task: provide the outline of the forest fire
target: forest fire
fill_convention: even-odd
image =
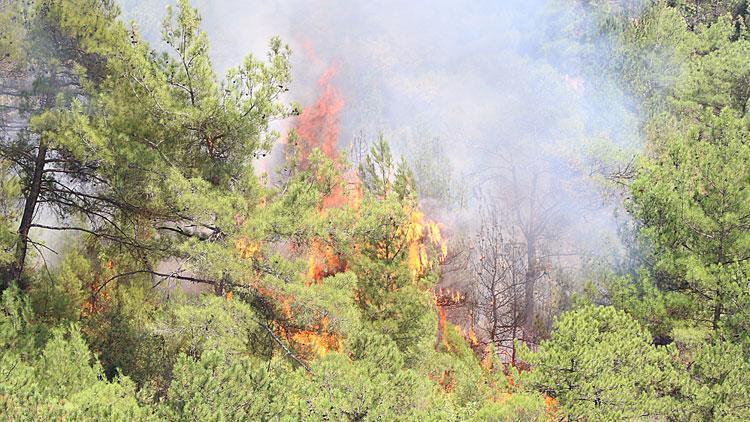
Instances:
[[[415,280],[431,268],[432,264],[428,252],[428,246],[433,246],[439,250],[438,261],[444,260],[447,255],[447,244],[442,238],[440,230],[437,223],[425,219],[424,213],[418,210],[413,210],[410,214],[409,221],[402,234],[408,246],[408,263],[412,276]]]
[[[338,152],[337,147],[339,132],[339,122],[340,114],[344,105],[344,101],[338,90],[331,84],[338,68],[334,65],[328,67],[318,80],[319,97],[313,104],[305,108],[296,123],[296,128],[300,158],[300,164],[303,168],[307,168],[310,154],[317,148],[330,159],[335,160]],[[308,262],[308,269],[306,275],[309,283],[321,281],[325,277],[341,272],[346,271],[347,264],[344,258],[329,244],[320,240],[313,240],[310,246]],[[340,184],[336,184],[322,202],[321,213],[325,213],[327,209],[350,205],[356,206],[361,198],[361,187],[355,175],[346,175],[350,182],[346,188]]]
[[[466,298],[465,294],[458,291],[452,291],[449,289],[444,289],[441,287],[435,294],[435,299],[437,306],[442,307],[460,306],[465,302]]]
[[[313,240],[309,254],[307,277],[310,284],[312,281],[319,282],[325,277],[333,275],[337,273],[346,271],[347,267],[347,262],[340,254],[336,252],[330,244],[324,244],[317,240]]]
[[[307,159],[314,148],[319,148],[328,158],[335,159],[337,154],[337,147],[339,132],[339,126],[340,114],[344,105],[344,100],[337,89],[332,84],[332,79],[336,74],[338,68],[334,65],[329,67],[318,80],[318,85],[320,92],[319,97],[313,105],[306,107],[299,117],[296,126],[296,131],[299,137],[302,163],[303,168],[307,165]]]
[[[338,158],[338,143],[340,115],[345,102],[332,82],[337,70],[336,66],[330,66],[318,80],[319,96],[313,104],[305,108],[296,123],[297,143],[300,164],[303,169],[309,168],[309,155],[317,148],[328,158],[334,160]],[[403,245],[409,270],[414,281],[425,275],[436,262],[442,262],[447,255],[447,243],[443,238],[439,224],[426,218],[424,213],[417,209],[412,209],[408,211],[408,220],[398,228],[396,236]],[[311,286],[322,282],[325,278],[347,270],[349,266],[347,260],[328,239],[312,239],[309,245],[307,270],[305,275],[307,285]],[[321,215],[326,215],[330,209],[345,207],[358,209],[362,199],[362,184],[356,172],[350,169],[344,173],[342,182],[335,185],[321,201],[320,210]],[[296,342],[307,347],[319,355],[323,355],[339,348],[340,338],[328,330],[329,320],[325,316],[318,325],[291,333],[291,338]],[[456,292],[455,301],[463,301],[463,296]],[[444,320],[444,311],[441,316]]]
[[[307,168],[309,156],[315,148],[319,149],[330,159],[337,160],[340,115],[344,105],[344,99],[332,83],[337,71],[337,65],[332,65],[327,68],[318,80],[319,96],[313,104],[305,108],[296,123],[300,163],[303,168]],[[416,209],[409,212],[409,222],[399,230],[399,236],[406,243],[408,265],[414,280],[425,274],[432,266],[428,250],[430,245],[437,250],[437,260],[442,261],[447,255],[447,243],[443,240],[438,223],[425,219],[424,213]],[[346,270],[347,264],[344,259],[331,245],[315,239],[310,246],[310,254],[308,261],[307,279],[317,282],[324,278]],[[328,209],[342,207],[358,208],[362,195],[362,185],[356,173],[350,169],[343,176],[344,182],[335,185],[322,201],[320,213],[326,213]]]
[[[235,241],[235,249],[239,252],[241,259],[247,259],[257,255],[260,251],[260,243],[251,241],[246,237],[243,236]]]
[[[274,322],[273,326],[276,333],[281,337],[289,339],[304,347],[306,351],[319,356],[323,356],[331,351],[339,350],[341,345],[341,339],[330,327],[330,318],[326,315],[319,319],[319,323],[308,326],[301,327],[292,322],[295,316],[295,312],[292,305],[297,300],[293,295],[285,294],[272,289],[265,288],[259,285],[254,286],[262,296],[273,298],[280,306],[281,320]]]
[[[323,356],[332,351],[339,350],[341,345],[341,341],[340,337],[329,330],[330,318],[326,315],[321,319],[319,324],[314,325],[309,329],[297,331],[292,335],[292,339],[298,343],[304,345],[319,356]]]
[[[452,307],[460,306],[465,303],[466,298],[465,295],[458,291],[452,291],[448,289],[439,288],[439,290],[433,294],[438,314],[438,327],[439,339],[444,345],[449,346],[447,340],[448,336],[448,332],[447,332],[449,324],[447,316],[446,309]],[[455,327],[458,333],[471,341],[473,346],[476,339],[472,328],[467,335],[462,334],[460,327],[456,325]]]

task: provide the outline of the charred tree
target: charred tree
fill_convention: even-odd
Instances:
[[[484,216],[478,233],[471,264],[475,279],[473,295],[475,299],[480,328],[489,343],[493,344],[497,352],[511,363],[516,362],[515,341],[523,339],[523,327],[526,316],[527,273],[526,256],[524,245],[506,238],[497,212],[491,212]]]

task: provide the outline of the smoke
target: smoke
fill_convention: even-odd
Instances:
[[[446,0],[385,1],[317,0],[264,1],[260,0],[193,0],[193,5],[201,11],[212,47],[214,63],[221,72],[238,63],[248,52],[262,57],[269,38],[277,34],[294,49],[294,82],[288,98],[319,111],[319,99],[336,94],[336,128],[326,126],[327,133],[320,136],[337,138],[339,150],[345,150],[357,137],[373,140],[382,132],[397,152],[412,159],[424,151],[444,153],[428,171],[418,175],[421,183],[444,183],[446,174],[453,175],[453,183],[465,194],[461,207],[442,206],[444,216],[462,227],[490,202],[520,207],[532,218],[542,211],[550,214],[547,231],[571,244],[599,252],[616,241],[612,204],[604,205],[601,192],[590,176],[595,173],[589,151],[611,148],[626,157],[641,148],[636,104],[619,89],[617,82],[603,71],[617,42],[600,36],[595,19],[583,8],[564,1],[529,0],[459,2]],[[146,0],[120,0],[127,17],[136,19],[143,34],[156,41],[164,3]],[[611,3],[624,16],[638,16],[646,1],[625,0]],[[311,112],[301,120],[328,118]],[[506,216],[523,225],[524,217]]]

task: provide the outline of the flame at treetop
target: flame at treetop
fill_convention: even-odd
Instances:
[[[333,160],[338,159],[338,141],[340,116],[344,106],[344,99],[332,83],[337,71],[337,65],[329,66],[318,80],[319,96],[313,104],[306,107],[297,120],[296,127],[300,164],[303,169],[308,168],[310,155],[315,148],[320,149],[325,156]],[[404,242],[408,267],[414,280],[426,274],[435,262],[444,260],[447,255],[447,245],[441,234],[439,225],[435,222],[427,220],[423,212],[414,209],[409,211],[408,220],[398,228],[397,236]],[[306,276],[308,287],[318,283],[325,278],[347,270],[348,264],[346,260],[327,239],[315,239],[310,242]],[[350,170],[343,175],[343,181],[335,185],[321,203],[320,214],[325,215],[329,209],[344,207],[359,209],[362,197],[362,185],[355,171]],[[307,346],[320,355],[339,348],[340,340],[338,336],[329,332],[327,317],[317,326],[306,329],[287,332],[295,342]],[[291,308],[284,302],[290,316]]]
[[[313,149],[318,148],[330,159],[336,159],[339,130],[340,115],[344,105],[344,99],[332,83],[338,68],[335,64],[328,67],[318,80],[319,97],[313,104],[305,108],[296,124],[302,168],[306,167],[308,158]],[[412,276],[415,280],[426,273],[432,266],[428,252],[428,245],[434,246],[438,251],[438,260],[442,261],[447,254],[447,244],[442,238],[438,224],[425,219],[423,211],[411,210],[406,226],[399,230],[407,245],[408,263]],[[319,281],[323,278],[347,270],[347,265],[343,258],[329,246],[320,241],[313,241],[310,247],[307,276],[311,280]],[[355,172],[349,171],[344,177],[345,183],[337,184],[327,196],[323,199],[321,213],[325,213],[327,209],[345,206],[358,208],[362,195],[362,186]],[[306,49],[315,57],[314,51],[308,42]]]
[[[305,108],[299,117],[296,126],[296,130],[299,137],[302,163],[304,168],[307,163],[307,158],[314,148],[319,148],[328,158],[336,159],[340,114],[344,105],[344,101],[338,90],[330,83],[337,71],[337,66],[333,65],[328,68],[318,80],[318,85],[320,92],[319,98],[314,104]]]
[[[337,71],[337,66],[333,65],[328,67],[318,80],[319,96],[315,102],[304,109],[296,123],[296,131],[298,135],[301,166],[306,169],[308,162],[308,157],[315,148],[319,148],[329,159],[337,159],[337,149],[340,115],[344,105],[344,101],[338,90],[333,86],[332,81]],[[347,264],[343,257],[335,251],[332,246],[319,240],[313,240],[310,246],[307,275],[308,280],[318,282],[325,277],[341,272],[346,271]],[[347,181],[346,186],[339,184],[335,185],[330,193],[323,199],[321,213],[325,213],[326,209],[344,206],[358,206],[361,196],[361,185],[356,175],[350,173],[346,175]],[[313,53],[312,47],[308,43],[306,48]]]

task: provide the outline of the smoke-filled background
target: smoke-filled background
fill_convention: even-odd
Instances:
[[[496,215],[507,237],[543,244],[548,256],[558,256],[557,267],[580,266],[582,256],[613,260],[620,254],[615,213],[618,203],[600,183],[622,163],[627,163],[640,146],[637,105],[628,98],[608,72],[617,41],[598,36],[596,19],[573,2],[559,1],[351,1],[319,0],[313,1],[195,0],[211,42],[213,61],[221,73],[249,54],[264,56],[269,38],[278,35],[293,48],[294,82],[287,100],[299,102],[304,108],[314,107],[330,127],[326,132],[341,151],[349,151],[353,159],[382,133],[397,154],[405,158],[415,172],[424,208],[444,222],[454,237],[475,237],[482,216]],[[158,45],[159,24],[169,2],[146,0],[120,0],[127,19],[135,19],[143,36]],[[636,18],[641,8],[640,1],[620,2],[615,12]],[[291,120],[278,125],[282,130],[300,124]]]

